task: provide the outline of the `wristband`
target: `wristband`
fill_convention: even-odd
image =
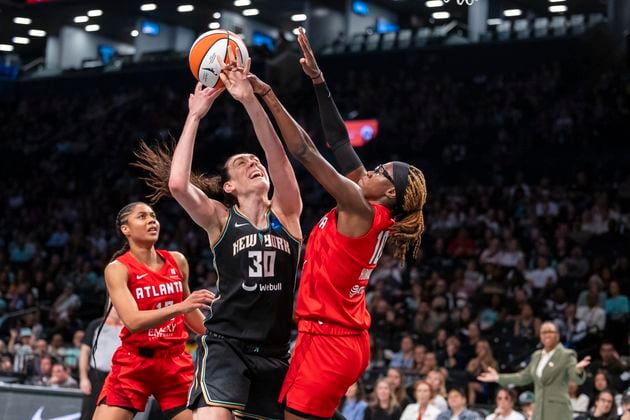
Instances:
[[[314,77],[311,77],[312,80],[314,80],[322,76],[322,71],[320,70],[318,74]]]

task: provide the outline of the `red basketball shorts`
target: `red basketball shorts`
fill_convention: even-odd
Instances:
[[[186,405],[188,392],[194,376],[194,369],[191,355],[185,352],[182,347],[176,351],[158,352],[151,357],[145,357],[137,354],[135,350],[123,346],[117,349],[112,359],[112,366],[111,371],[106,380],[98,400],[98,404],[104,403],[110,406],[116,406],[139,412],[144,411],[149,396],[153,395],[157,401],[162,411],[166,411],[178,407]]]
[[[286,377],[278,400],[289,408],[309,415],[327,418],[332,416],[340,401],[351,384],[358,380],[367,367],[370,355],[369,338],[367,331],[356,332],[352,335],[326,335],[310,333],[299,331],[297,340]]]

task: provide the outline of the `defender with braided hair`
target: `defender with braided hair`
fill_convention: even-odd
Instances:
[[[427,198],[425,178],[420,170],[404,162],[391,162],[378,166],[374,171],[367,171],[352,148],[342,120],[324,82],[302,29],[297,38],[305,56],[299,61],[315,85],[325,135],[345,176],[336,171],[321,155],[306,132],[300,127],[284,108],[268,85],[251,75],[250,79],[255,91],[263,97],[276,121],[289,150],[336,200],[337,206],[322,217],[309,235],[298,294],[296,316],[298,323],[298,337],[290,366],[279,399],[285,406],[285,419],[330,418],[347,388],[359,378],[367,366],[370,352],[368,331],[371,320],[365,304],[365,288],[388,240],[393,245],[395,256],[404,260],[409,249],[417,254],[424,225],[422,210]]]

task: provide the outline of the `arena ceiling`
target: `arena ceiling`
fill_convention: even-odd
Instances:
[[[256,8],[260,12],[254,19],[288,32],[298,25],[290,20],[293,14],[304,12],[306,0],[251,0],[251,5],[244,7],[236,7],[233,0],[215,0],[211,1],[187,0],[104,1],[92,0],[0,0],[0,44],[11,44],[25,62],[44,55],[46,38],[28,35],[32,29],[42,30],[49,34],[56,34],[61,26],[68,25],[82,28],[89,24],[100,25],[99,34],[120,41],[132,43],[131,31],[135,28],[137,19],[142,17],[170,24],[184,26],[199,32],[207,30],[215,12],[222,10],[229,10],[240,13],[247,8]],[[457,4],[457,0],[449,0],[438,9],[427,7],[425,0],[366,0],[393,11],[398,15],[401,26],[432,24],[431,14],[437,10],[448,11],[452,18],[465,24],[469,7]],[[507,8],[518,8],[523,10],[523,16],[529,17],[551,15],[547,8],[552,4],[566,4],[569,9],[568,13],[606,13],[606,0],[555,0],[563,3],[550,3],[551,0],[490,0],[490,18]],[[324,7],[340,11],[345,10],[345,0],[310,0],[311,12],[315,13]],[[102,16],[90,17],[86,23],[76,23],[72,20],[77,16],[85,16],[90,9],[103,11]],[[193,12],[177,13],[177,5],[190,4],[194,6]],[[153,2],[158,7],[152,11],[140,11],[140,5]],[[31,19],[30,25],[21,25],[14,22],[15,16]],[[29,44],[16,44],[13,40],[15,36],[28,38]]]

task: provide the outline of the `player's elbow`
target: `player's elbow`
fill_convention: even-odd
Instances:
[[[188,185],[188,180],[180,178],[176,176],[170,176],[168,184],[169,191],[173,197],[180,196],[186,192]]]

